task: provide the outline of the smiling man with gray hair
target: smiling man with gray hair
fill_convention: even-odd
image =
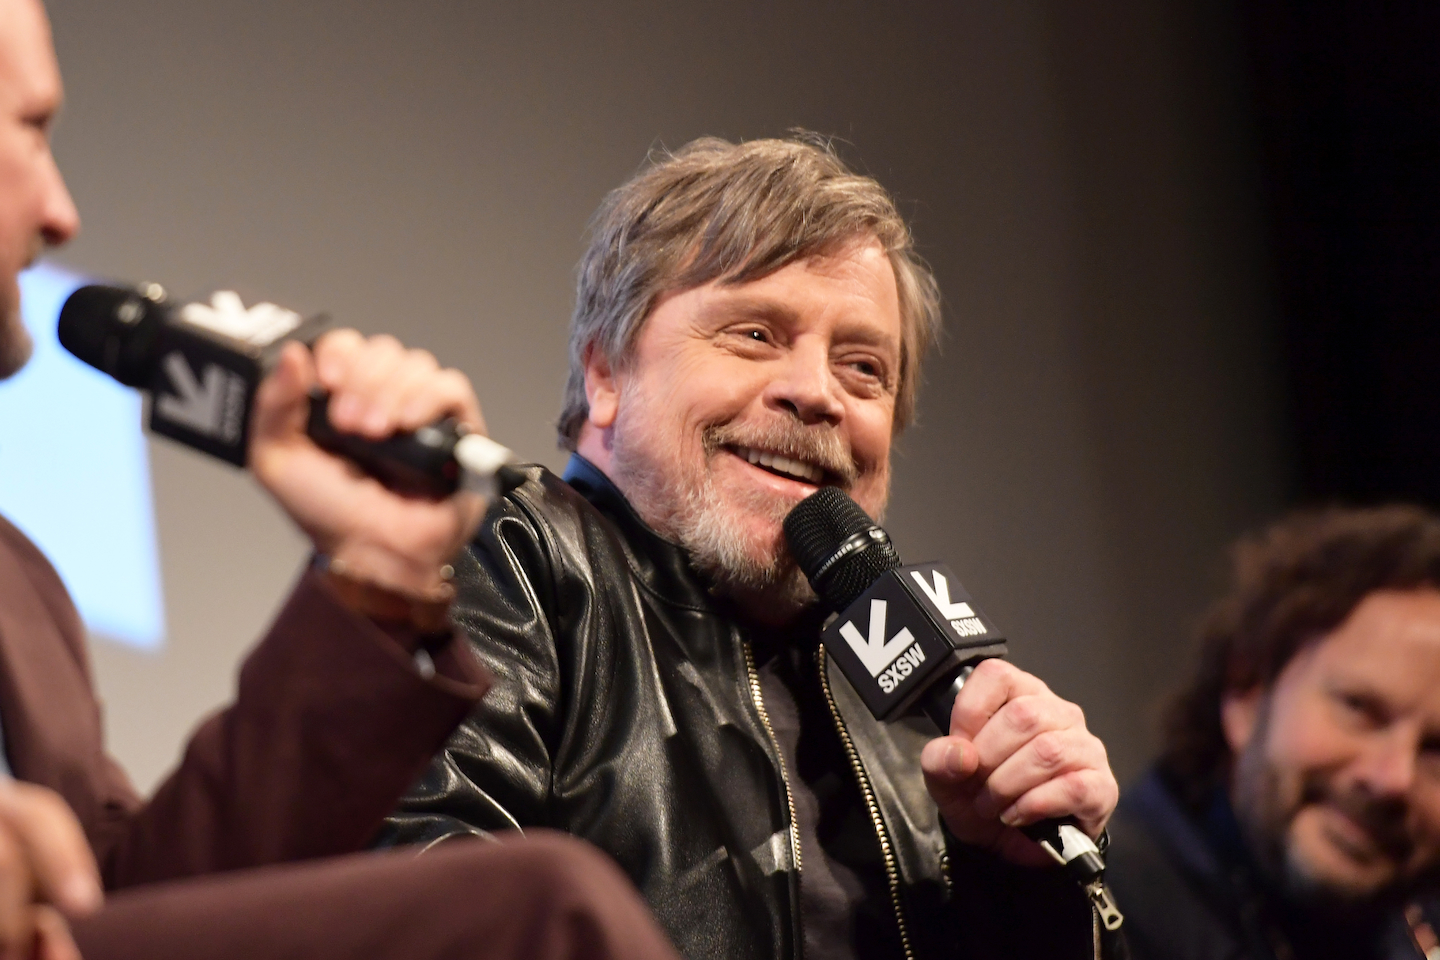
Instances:
[[[1086,957],[1095,949],[1088,903],[1016,827],[1045,818],[1072,815],[1091,837],[1100,837],[1118,793],[1102,744],[1086,730],[1082,713],[1031,676],[999,660],[981,665],[957,699],[948,736],[933,738],[913,724],[877,725],[817,645],[822,613],[784,543],[781,520],[820,486],[837,485],[876,518],[889,496],[891,440],[914,416],[922,355],[939,333],[939,292],[890,196],[876,181],[849,171],[825,142],[807,136],[736,144],[706,138],[658,158],[604,201],[580,267],[560,443],[574,453],[562,480],[539,468],[492,509],[457,568],[457,618],[498,676],[491,697],[455,736],[388,827],[386,841],[427,843],[510,828],[556,827],[595,842],[632,877],[681,951],[691,958]]]

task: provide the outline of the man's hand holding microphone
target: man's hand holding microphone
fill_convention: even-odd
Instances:
[[[1087,837],[1099,838],[1117,802],[1119,791],[1102,742],[1086,728],[1082,708],[1059,697],[1036,677],[1003,660],[991,657],[978,663],[956,698],[947,735],[928,742],[920,759],[927,787],[951,832],[962,841],[993,850],[1013,862],[1042,866],[1051,858],[1017,828],[1046,820],[1074,817]]]
[[[926,744],[919,759],[926,785],[946,826],[961,842],[991,850],[1014,863],[1040,866],[1057,861],[1087,892],[1105,929],[1116,931],[1124,920],[1104,885],[1103,832],[1120,793],[1102,742],[1087,730],[1081,708],[1059,697],[1037,678],[1006,661],[1007,641],[945,565],[933,562],[904,566],[887,533],[838,487],[825,487],[801,502],[783,521],[789,550],[824,606],[836,614],[822,632],[823,648],[876,719],[887,722],[918,713],[928,718],[942,735]]]
[[[480,407],[468,379],[456,369],[442,369],[430,353],[406,348],[391,336],[364,337],[352,330],[335,330],[322,336],[311,351],[296,342],[285,343],[275,369],[256,392],[249,460],[256,477],[312,541],[317,552],[348,577],[413,597],[438,597],[447,587],[441,572],[474,531],[487,505],[480,496],[463,488],[442,499],[405,496],[392,491],[347,460],[320,448],[306,433],[313,388],[329,393],[328,416],[334,430],[378,442],[396,433],[410,433],[450,417],[470,432],[484,432]]]
[[[306,431],[315,388],[329,395],[328,416],[336,432],[375,441],[451,419],[464,431],[484,434],[480,407],[468,379],[456,370],[442,369],[429,352],[406,348],[390,335],[367,337],[345,328],[323,334],[310,349],[295,341],[283,343],[256,390],[249,410],[248,463],[260,483],[312,541],[316,551],[343,580],[364,585],[368,593],[339,592],[340,600],[356,612],[375,615],[374,595],[430,604],[442,617],[449,597],[445,567],[476,529],[487,505],[484,496],[462,486],[446,496],[405,495],[386,487],[345,458],[321,448]],[[81,825],[63,799],[50,789],[5,778],[0,779],[0,960],[80,960],[65,920],[93,913],[104,902],[99,870]]]

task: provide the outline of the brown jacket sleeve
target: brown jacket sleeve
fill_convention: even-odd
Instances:
[[[368,621],[345,610],[312,573],[306,573],[269,632],[242,666],[235,703],[203,723],[188,744],[182,762],[142,808],[108,805],[90,834],[108,887],[352,851],[366,844],[394,805],[477,702],[487,682],[465,643],[449,643],[436,658],[436,675],[425,680],[400,645]]]
[[[147,804],[138,798],[120,768],[105,754],[80,622],[58,577],[29,540],[0,518],[0,717],[8,759],[17,777],[56,789],[74,809],[91,841],[108,887],[352,851],[366,844],[384,817],[483,693],[488,681],[464,643],[452,642],[435,655],[436,675],[424,679],[398,641],[341,605],[311,572],[304,575],[269,631],[242,667],[235,701],[202,724],[188,744],[181,762]]]

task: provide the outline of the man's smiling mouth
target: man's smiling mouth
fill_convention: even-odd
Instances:
[[[825,480],[826,472],[821,466],[767,451],[749,447],[734,445],[729,447],[730,451],[751,464],[786,478],[812,484],[819,485]]]

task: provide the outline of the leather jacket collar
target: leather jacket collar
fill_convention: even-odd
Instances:
[[[697,611],[709,612],[714,605],[707,589],[692,568],[684,548],[656,532],[645,523],[620,491],[601,470],[581,455],[571,454],[561,478],[620,528],[622,542],[631,571],[655,598],[669,605]]]

